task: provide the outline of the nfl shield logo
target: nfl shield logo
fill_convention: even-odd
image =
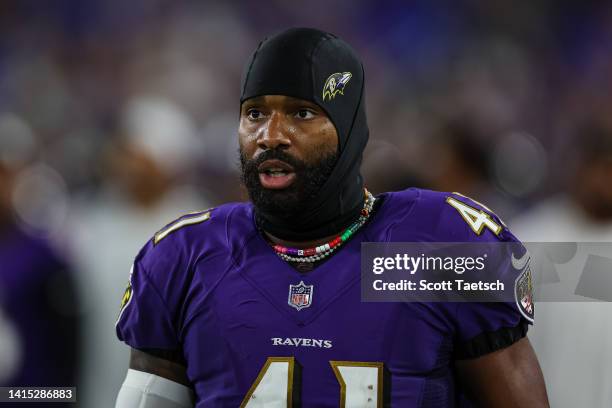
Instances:
[[[298,285],[290,285],[289,289],[289,293],[288,304],[293,307],[299,311],[300,310],[308,307],[312,304],[313,285],[305,285],[302,280]]]

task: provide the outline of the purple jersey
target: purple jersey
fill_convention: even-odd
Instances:
[[[180,351],[185,359],[188,377],[195,389],[198,407],[264,406],[268,401],[290,401],[308,407],[337,407],[342,401],[349,406],[439,407],[458,406],[461,393],[456,386],[452,368],[454,359],[475,357],[511,344],[525,335],[526,321],[514,303],[361,303],[360,276],[360,246],[362,242],[414,242],[517,241],[494,215],[490,219],[501,228],[495,234],[487,227],[478,235],[447,200],[450,196],[480,211],[481,207],[462,196],[416,189],[409,190],[381,195],[382,202],[368,223],[327,260],[308,273],[301,273],[279,258],[255,226],[252,204],[233,204],[181,218],[158,233],[136,257],[117,326],[118,337],[133,348]]]

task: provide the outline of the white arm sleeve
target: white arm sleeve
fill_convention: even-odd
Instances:
[[[165,378],[152,374],[132,369],[128,369],[127,375],[118,395],[115,408],[193,408],[195,403],[194,391],[191,388]]]

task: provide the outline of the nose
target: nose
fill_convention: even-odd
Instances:
[[[264,150],[280,148],[285,149],[291,145],[291,140],[288,136],[289,132],[288,133],[287,125],[281,113],[275,112],[270,115],[263,128],[262,132],[257,142],[258,143],[258,147]]]

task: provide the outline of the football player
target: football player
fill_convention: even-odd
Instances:
[[[516,242],[516,238],[483,206],[459,195],[414,189],[374,196],[365,190],[360,172],[361,157],[368,138],[362,64],[352,49],[335,35],[312,29],[290,29],[261,42],[248,62],[242,79],[239,133],[242,177],[252,202],[225,205],[202,212],[185,215],[160,230],[136,256],[116,327],[118,337],[132,348],[130,367],[117,399],[116,408],[145,407],[421,407],[485,406],[492,407],[548,407],[546,392],[537,360],[525,335],[533,316],[532,304],[513,303],[371,303],[361,302],[360,273],[360,246],[362,242]],[[482,217],[480,228],[474,228],[474,220],[462,217],[462,211],[473,211]]]

